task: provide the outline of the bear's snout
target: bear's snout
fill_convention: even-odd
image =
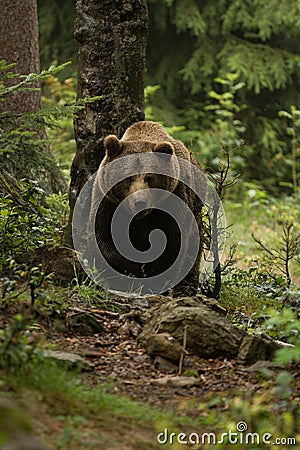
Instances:
[[[145,217],[151,210],[152,205],[151,198],[149,191],[149,190],[142,189],[137,191],[130,195],[128,199],[129,207],[132,213],[135,214],[139,213],[139,217]]]

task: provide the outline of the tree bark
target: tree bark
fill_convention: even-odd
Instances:
[[[15,63],[16,65],[12,72],[23,74],[39,73],[40,69],[39,56],[39,38],[36,0],[0,0],[0,59],[4,59],[8,63]],[[41,108],[41,95],[39,91],[23,91],[15,95],[11,95],[4,103],[0,104],[0,111],[10,111],[15,114],[19,114],[25,112],[35,112]],[[16,84],[16,80],[14,77],[11,84]],[[31,87],[39,87],[37,84]]]
[[[8,184],[12,181],[14,185],[20,178],[31,178],[38,182],[39,186],[48,194],[67,191],[67,186],[57,166],[48,144],[46,142],[41,145],[38,140],[46,140],[46,134],[43,123],[37,126],[37,122],[30,118],[24,119],[23,114],[34,113],[40,110],[42,105],[41,99],[40,82],[35,80],[26,90],[19,90],[6,96],[5,100],[0,103],[0,112],[5,113],[0,119],[0,127],[7,133],[19,128],[34,132],[37,139],[37,144],[33,144],[21,146],[16,134],[16,142],[11,142],[15,149],[13,156],[5,153],[0,157],[1,169]],[[7,64],[15,63],[15,67],[11,68],[12,73],[26,75],[31,73],[40,74],[38,18],[37,13],[37,0],[0,0],[0,59],[4,59]],[[17,85],[20,80],[18,76],[10,79],[6,77],[5,82],[6,86]],[[9,139],[14,140],[11,135]],[[33,157],[33,151],[36,158]]]
[[[77,149],[71,169],[71,179],[69,195],[71,216],[77,196],[87,180],[97,169],[104,155],[103,139],[109,134],[115,134],[120,137],[132,123],[144,119],[143,102],[144,75],[147,33],[147,6],[145,0],[78,0],[76,4],[77,16],[75,24],[75,37],[79,43],[78,66],[78,99],[99,96],[100,98],[86,105],[85,109],[79,112],[74,122],[75,136],[77,145]]]

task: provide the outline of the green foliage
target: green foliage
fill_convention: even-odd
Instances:
[[[46,119],[48,142],[50,143],[52,152],[58,162],[59,166],[64,172],[66,178],[68,179],[72,160],[75,153],[75,145],[73,122],[73,114],[79,107],[75,109],[76,97],[76,80],[73,78],[68,78],[61,82],[56,76],[51,76],[44,82],[42,101],[45,110],[51,112],[49,119]],[[63,110],[66,114],[59,114]]]
[[[300,323],[298,315],[296,312],[288,308],[285,308],[279,311],[272,309],[265,311],[268,318],[265,323],[268,334],[278,339],[290,342],[293,346],[280,349],[276,353],[275,359],[278,363],[283,364],[294,362],[300,363]]]
[[[244,184],[238,193],[234,193],[225,208],[229,214],[227,221],[234,223],[230,228],[232,234],[228,239],[227,246],[237,242],[233,265],[229,265],[223,273],[222,290],[220,300],[224,306],[228,308],[232,320],[238,325],[256,332],[266,331],[262,322],[268,315],[266,311],[271,307],[275,308],[279,311],[285,306],[295,313],[299,312],[300,301],[299,278],[300,271],[299,256],[299,191],[297,194],[279,199],[272,198],[255,184]],[[256,239],[251,242],[250,237],[253,233]],[[258,241],[263,245],[257,245]]]
[[[15,114],[9,111],[5,111],[0,114],[0,126],[1,130],[0,139],[0,156],[2,180],[9,184],[11,179],[27,178],[39,181],[39,186],[50,192],[62,189],[61,179],[56,161],[54,160],[47,144],[44,125],[46,120],[50,120],[54,117],[63,116],[71,112],[64,108],[55,106],[51,109],[45,110],[40,110],[31,113]],[[32,83],[46,80],[64,68],[67,64],[57,67],[52,66],[38,74],[19,75],[11,72],[12,65],[7,65],[3,59],[0,63],[0,102],[5,101],[9,95],[16,94],[25,90],[32,90],[38,88],[32,88]],[[53,185],[50,189],[50,180]],[[11,85],[12,80],[16,82]]]
[[[14,370],[19,369],[22,367],[28,369],[31,363],[41,356],[40,355],[37,344],[32,337],[32,334],[27,322],[19,313],[18,315],[14,316],[10,324],[0,331],[0,368],[3,369]]]
[[[230,67],[231,70],[238,73],[242,79],[246,81],[248,90],[253,90],[255,95],[259,95],[266,89],[271,92],[277,90],[287,88],[293,74],[299,68],[300,62],[300,56],[294,54],[268,45],[242,41],[242,42],[237,39],[227,41],[219,55],[220,60],[224,62],[224,66]],[[243,56],[247,53],[247,59]]]
[[[126,396],[113,394],[110,386],[106,385],[91,386],[85,379],[84,375],[76,373],[76,371],[68,370],[49,358],[41,358],[32,364],[30,370],[20,367],[18,371],[12,372],[8,378],[2,373],[2,378],[9,389],[18,394],[25,387],[30,394],[32,400],[43,398],[43,411],[48,410],[48,421],[52,421],[51,426],[55,425],[56,421],[63,422],[64,426],[60,435],[58,435],[60,427],[55,427],[56,438],[55,443],[57,449],[76,448],[103,448],[112,444],[112,439],[119,443],[120,448],[124,447],[123,438],[127,430],[144,428],[155,436],[155,428],[159,428],[162,423],[174,428],[181,420],[167,412],[159,411],[143,403],[130,399]],[[143,445],[143,434],[137,440]],[[137,448],[149,448],[140,446]],[[118,432],[114,433],[115,428]]]
[[[43,205],[44,193],[42,189],[38,187],[36,182],[28,180],[20,180],[20,182],[15,181],[7,186],[5,183],[5,192],[4,196],[0,198],[1,213],[0,214],[0,272],[6,264],[8,260],[23,252],[32,250],[35,248],[50,244],[57,244],[62,242],[65,228],[67,223],[68,208],[67,195],[62,195],[54,194],[46,198],[47,207]],[[0,183],[3,182],[4,178],[0,178]]]
[[[259,37],[263,42],[269,40],[275,34],[281,34],[283,29],[290,28],[293,34],[299,26],[300,22],[299,16],[300,12],[300,7],[298,2],[292,1],[288,4],[275,0],[271,0],[267,2],[260,0],[255,0],[250,3],[240,0],[236,0],[231,3],[226,12],[223,24],[223,30],[226,32],[239,31],[240,29],[249,30],[249,37],[254,38]]]
[[[49,192],[49,185],[43,181],[49,179],[49,172],[58,173],[60,169],[49,148],[50,143],[60,165],[64,168],[69,167],[74,151],[74,135],[72,121],[75,113],[85,107],[86,103],[99,99],[99,97],[86,98],[77,103],[73,79],[68,79],[61,83],[57,79],[56,74],[63,70],[69,63],[57,67],[52,65],[48,70],[44,70],[39,74],[18,75],[10,72],[11,66],[7,66],[4,61],[0,61],[0,101],[4,101],[10,93],[24,90],[32,90],[31,86],[34,81],[43,82],[45,86],[44,91],[47,96],[43,97],[43,108],[35,112],[15,115],[8,111],[0,114],[0,153],[1,171],[13,175],[16,179],[25,178],[24,168],[26,167],[26,178],[39,180],[39,185]],[[58,192],[67,187],[59,185],[51,189],[50,192]],[[21,79],[14,85],[10,87],[8,81],[16,78]],[[49,133],[49,141],[45,133],[45,124]],[[55,176],[51,183],[55,184]]]
[[[300,323],[298,319],[297,314],[289,308],[284,308],[280,310],[268,309],[266,312],[266,316],[269,316],[265,323],[269,334],[278,339],[287,340],[293,344],[300,343]]]
[[[54,194],[46,196],[52,190],[57,192],[67,188],[66,184],[55,186],[56,178],[49,177],[49,173],[54,174],[59,172],[59,168],[49,149],[49,141],[52,145],[55,153],[60,153],[60,163],[70,165],[74,147],[72,120],[75,112],[85,107],[86,103],[94,100],[94,98],[84,99],[80,103],[76,102],[73,81],[69,79],[62,83],[54,76],[67,65],[51,67],[40,74],[16,75],[10,71],[13,66],[0,61],[0,101],[4,101],[10,93],[30,89],[33,81],[44,81],[46,86],[45,91],[48,95],[44,100],[44,108],[33,113],[26,113],[16,116],[8,111],[0,114],[0,125],[1,129],[0,138],[0,160],[1,164],[0,179],[0,204],[1,208],[0,217],[0,272],[10,259],[23,252],[30,251],[38,247],[62,243],[69,212],[67,194]],[[51,140],[48,141],[44,132],[46,123]],[[10,86],[8,81],[18,79],[16,85]],[[49,182],[54,189],[49,189]]]
[[[283,302],[283,288],[281,283],[272,278],[266,270],[256,265],[246,270],[235,267],[230,267],[223,272],[221,298],[221,302],[229,311],[231,319],[234,323],[244,328],[249,331],[249,329],[259,328],[261,320],[260,319],[265,317],[265,311],[267,307],[279,305],[279,301]]]
[[[66,61],[72,60],[72,65],[67,67],[58,75],[61,80],[67,77],[72,76],[76,69],[77,55],[77,44],[75,40],[72,36],[74,26],[75,14],[75,2],[72,0],[65,0],[63,3],[58,0],[38,0],[38,15],[40,34],[40,51],[41,67],[47,67],[51,64],[62,64]]]
[[[144,90],[145,111],[145,116],[146,120],[154,120],[153,111],[151,99],[160,88],[159,84],[155,86],[146,86]]]
[[[294,362],[299,363],[300,361],[300,343],[299,339],[297,343],[294,347],[290,347],[284,348],[277,350],[276,354],[275,359],[279,364],[288,364]]]
[[[173,21],[176,28],[179,33],[183,32],[188,31],[194,36],[198,36],[203,34],[206,30],[206,24],[196,3],[194,0],[184,0],[175,2],[174,13],[174,17]]]
[[[292,184],[294,194],[298,193],[297,192],[297,187],[299,184],[298,180],[299,178],[298,170],[298,166],[297,162],[300,155],[300,110],[295,107],[292,104],[289,111],[280,110],[278,114],[280,118],[281,117],[285,120],[286,132],[290,139],[290,147],[291,151],[290,160]]]
[[[300,221],[299,202],[299,189],[296,194],[286,197],[280,201],[266,198],[265,203],[262,208],[271,228],[268,234],[268,238],[257,237],[255,231],[252,233],[255,237],[255,241],[259,244],[262,254],[264,266],[272,268],[272,273],[278,277],[283,276],[287,287],[295,283],[296,270],[299,266],[300,236],[300,229],[299,225]]]
[[[215,90],[209,91],[209,98],[214,102],[205,106],[205,111],[212,112],[212,117],[209,129],[201,133],[201,140],[198,146],[203,148],[203,154],[206,159],[206,165],[210,170],[216,168],[216,164],[220,164],[220,143],[230,155],[230,169],[233,174],[245,173],[247,161],[253,150],[250,146],[245,145],[244,137],[246,129],[240,120],[236,118],[236,115],[248,107],[244,104],[240,105],[236,103],[236,97],[239,90],[243,88],[244,83],[238,81],[238,75],[233,73],[227,73],[224,78],[216,78],[215,82],[224,91],[218,92]],[[243,152],[238,152],[238,149],[243,146]],[[238,157],[235,153],[239,153]]]
[[[295,225],[291,222],[282,222],[282,234],[278,243],[275,244],[273,249],[268,248],[262,241],[254,236],[255,241],[257,242],[264,251],[267,256],[269,260],[269,264],[272,265],[284,275],[288,288],[292,282],[290,270],[291,261],[295,260],[299,263],[300,245],[300,235],[299,226]]]
[[[153,108],[156,119],[183,125],[185,130],[184,142],[196,151],[215,156],[217,147],[228,130],[221,122],[217,133],[215,117],[207,112],[206,107],[212,92],[216,92],[220,95],[225,94],[216,89],[216,79],[225,79],[227,73],[235,73],[241,83],[233,101],[239,108],[232,110],[233,121],[237,121],[237,127],[242,127],[245,146],[237,148],[235,155],[247,164],[240,165],[243,178],[247,180],[257,180],[271,192],[276,192],[280,189],[290,192],[290,187],[284,183],[291,183],[290,156],[291,139],[286,133],[284,120],[278,120],[278,112],[282,110],[289,111],[290,103],[299,104],[299,77],[300,55],[297,43],[299,39],[299,2],[295,0],[288,3],[275,0],[246,2],[241,0],[219,1],[167,1],[149,0],[150,22],[149,50],[147,79],[150,84],[158,84],[162,87],[156,96],[156,108]],[[205,132],[211,139],[200,139]],[[186,11],[179,16],[177,10]],[[296,163],[299,172],[299,159]]]
[[[60,66],[50,66],[49,70],[44,70],[39,74],[32,73],[24,75],[25,74],[20,74],[10,71],[15,67],[15,63],[10,64],[6,64],[5,60],[0,60],[0,72],[1,76],[0,81],[0,101],[4,101],[8,94],[16,92],[22,90],[35,90],[38,88],[33,88],[32,85],[35,81],[40,81],[46,79],[50,76],[54,75],[60,71],[70,63],[66,63]],[[6,80],[14,80],[15,78],[18,82],[11,85],[7,85]]]

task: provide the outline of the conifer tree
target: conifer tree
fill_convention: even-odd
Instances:
[[[238,73],[237,89],[234,100],[240,107],[231,121],[232,125],[242,122],[243,138],[247,144],[235,153],[240,160],[242,172],[247,179],[258,180],[270,190],[283,181],[290,181],[290,161],[288,156],[292,151],[291,138],[288,134],[288,123],[277,115],[280,110],[289,111],[292,104],[299,109],[300,101],[300,46],[300,5],[298,0],[283,1],[275,0],[147,0],[149,11],[149,32],[147,62],[146,84],[161,86],[153,98],[152,119],[164,122],[167,126],[182,125],[187,129],[177,136],[196,151],[215,154],[211,147],[217,147],[223,131],[221,126],[219,133],[212,135],[218,115],[205,107],[212,101],[210,93],[217,90],[223,95],[228,87],[215,82],[215,78],[226,79],[228,73]],[[39,0],[40,15],[49,20],[41,20],[41,34],[43,46],[49,50],[55,36],[55,54],[60,58],[70,44],[64,33],[70,26],[70,19],[74,14],[74,0],[65,0],[63,10],[54,7],[58,0]],[[71,59],[76,53],[72,50],[66,59]],[[243,83],[242,89],[238,83]],[[69,10],[69,15],[64,14]]]
[[[59,0],[37,0],[38,8],[38,14],[40,34],[40,59],[42,69],[47,68],[52,64],[62,64],[72,60],[72,64],[65,68],[63,72],[58,74],[58,78],[62,78],[72,76],[76,73],[77,56],[78,46],[76,41],[73,37],[74,21],[76,16],[75,5],[75,0],[64,0],[63,2]]]
[[[0,59],[4,59],[8,64],[15,63],[14,71],[17,73],[27,74],[32,73],[39,73],[40,68],[39,61],[39,41],[36,0],[26,0],[23,2],[16,0],[0,0]],[[16,114],[24,112],[34,112],[41,108],[41,96],[39,90],[25,90],[15,95],[10,95],[7,99],[5,103],[0,105],[0,111],[9,110]],[[12,84],[16,83],[16,80],[12,80]]]
[[[280,109],[288,109],[291,103],[300,105],[300,49],[299,45],[300,31],[300,4],[298,0],[292,0],[288,2],[275,0],[231,0],[227,1],[201,0],[149,0],[150,28],[148,50],[148,83],[161,85],[161,92],[156,95],[156,105],[162,106],[163,113],[159,116],[171,124],[175,121],[189,129],[195,127],[202,130],[211,126],[211,118],[204,107],[209,101],[209,93],[216,88],[215,77],[224,78],[227,73],[236,73],[245,86],[237,92],[237,100],[240,105],[247,104],[237,115],[246,127],[245,139],[248,144],[247,162],[249,177],[266,182],[268,188],[288,176],[289,170],[288,161],[284,156],[290,152],[290,141],[286,135],[284,122],[277,117]],[[160,111],[156,108],[155,113],[159,115]],[[240,156],[244,157],[242,149]]]
[[[58,192],[66,190],[66,184],[57,167],[48,145],[40,140],[46,140],[45,128],[41,119],[34,120],[31,115],[38,114],[41,108],[41,100],[40,81],[38,76],[32,76],[33,81],[10,92],[6,91],[7,87],[16,86],[26,80],[27,75],[29,80],[32,74],[39,74],[40,70],[39,51],[39,40],[37,6],[36,0],[25,0],[21,2],[17,0],[0,0],[0,59],[8,64],[9,69],[5,70],[5,64],[1,63],[0,84],[0,129],[12,140],[9,151],[0,148],[0,165],[7,183],[7,177],[12,177],[16,182],[22,178],[32,178],[48,193]]]

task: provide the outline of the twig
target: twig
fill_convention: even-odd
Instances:
[[[70,307],[72,308],[68,308],[72,311],[80,313],[86,313],[94,315],[100,314],[98,315],[104,315],[116,318],[117,318],[121,315],[118,313],[117,313],[109,311],[97,309],[84,309],[76,307]]]
[[[187,334],[187,323],[184,327],[183,340],[183,347],[182,352],[180,356],[179,366],[178,371],[178,376],[181,376],[182,374],[182,369],[184,358],[187,352],[186,352]]]

